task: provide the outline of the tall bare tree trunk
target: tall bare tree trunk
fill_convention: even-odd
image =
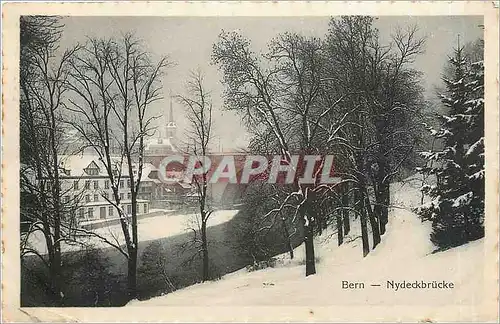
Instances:
[[[138,246],[138,240],[137,217],[137,194],[134,190],[134,182],[133,173],[130,164],[129,167],[129,171],[131,175],[131,183],[132,213],[131,217],[132,237],[132,243],[129,248],[128,269],[128,295],[130,300],[131,300],[137,297],[137,268]],[[131,157],[129,160],[131,161]]]
[[[367,225],[367,219],[365,203],[365,198],[364,193],[366,190],[364,178],[364,175],[358,177],[358,180],[354,198],[355,204],[357,204],[357,209],[360,219],[362,239],[363,256],[364,258],[368,254],[370,250],[369,243]],[[362,174],[364,169],[363,156],[361,152],[357,152],[355,155],[355,168],[357,169],[357,173]],[[358,130],[357,134],[357,139],[360,147],[364,147],[363,130]],[[357,117],[358,121],[362,121],[362,117],[358,113]]]
[[[379,225],[379,232],[382,236],[386,231],[386,225],[388,221],[388,206],[390,198],[389,195],[389,182],[385,178],[387,174],[387,162],[386,158],[383,153],[384,152],[379,152],[377,157],[378,165],[379,169],[375,176],[373,185],[374,187],[376,199],[376,204],[374,210],[376,217],[378,217]],[[379,137],[381,141],[383,137]]]
[[[359,214],[361,229],[362,238],[362,242],[363,256],[365,257],[369,252],[370,251],[367,227],[366,210],[364,206],[364,202],[363,195],[360,188],[357,188],[356,192],[355,193],[355,199],[358,203],[357,210]]]
[[[306,272],[306,276],[312,275],[316,273],[315,262],[314,239],[314,225],[310,213],[312,213],[312,209],[311,209],[308,201],[305,201],[300,211],[304,226],[304,236],[305,254]]]
[[[206,231],[207,227],[207,223],[205,219],[201,224],[201,228],[202,248],[202,257],[203,261],[202,278],[203,281],[206,281],[210,279],[209,274],[209,257],[208,252],[207,235]],[[205,215],[201,217],[205,218]]]
[[[343,209],[342,211],[343,227],[343,235],[348,235],[350,231],[350,227],[349,210],[347,209]],[[346,208],[347,207],[349,206],[349,198],[348,194],[349,190],[349,184],[345,182],[342,186],[342,207]]]
[[[128,250],[129,258],[128,256],[127,263],[128,268],[127,277],[127,288],[128,296],[129,300],[135,299],[137,296],[137,248],[130,247]]]
[[[315,255],[313,237],[313,228],[310,224],[306,226],[304,226],[305,234],[305,238],[306,266],[306,276],[312,275],[316,273],[315,262]]]
[[[286,224],[285,218],[283,217],[281,217],[283,229],[284,231],[284,235],[286,247],[289,253],[290,257],[290,259],[292,259],[294,258],[294,254],[293,247],[291,243],[290,235],[289,230]]]
[[[61,276],[61,230],[61,221],[62,213],[61,209],[60,192],[61,188],[59,174],[59,164],[56,135],[57,122],[54,110],[57,107],[53,101],[53,97],[50,95],[50,112],[48,116],[50,128],[49,132],[50,136],[51,155],[53,172],[53,182],[51,183],[54,208],[53,213],[54,229],[53,233],[54,251],[52,267],[52,279],[57,299],[62,306],[63,303],[63,294],[61,290],[62,279]]]
[[[336,222],[338,241],[338,245],[340,246],[343,242],[343,235],[344,237],[343,230],[343,225],[342,213],[344,212],[339,212],[337,216],[336,214]]]
[[[368,254],[370,250],[369,245],[368,235],[367,228],[367,224],[366,215],[364,211],[363,211],[360,216],[361,229],[362,235],[362,240],[363,254],[364,258]]]
[[[365,198],[364,200],[370,223],[372,230],[373,241],[373,245],[372,249],[376,249],[374,248],[380,243],[381,239],[380,237],[379,226],[376,215],[375,214],[372,209],[369,197],[368,196],[367,192],[365,192]]]
[[[389,184],[384,183],[382,186],[381,192],[380,193],[381,197],[380,202],[381,200],[380,211],[380,234],[383,235],[386,231],[386,226],[388,222],[388,206],[390,202],[390,188]]]

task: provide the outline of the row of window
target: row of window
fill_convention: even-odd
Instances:
[[[95,176],[99,175],[100,169],[96,168],[87,168],[83,170],[89,175]],[[118,170],[113,170],[113,172],[114,176],[118,176]],[[135,175],[137,174],[137,170],[135,170],[135,166],[133,166],[133,174]],[[69,169],[66,173],[66,170],[64,170],[65,174],[70,175]]]
[[[85,169],[85,172],[89,175],[98,175],[99,173],[99,169],[97,168],[89,168]]]
[[[78,217],[81,219],[95,219],[97,215],[94,214],[94,209],[98,208],[99,212],[99,218],[103,219],[108,218],[114,217],[114,213],[115,207],[113,206],[101,206],[103,207],[87,207],[78,209]],[[144,213],[148,213],[148,204],[145,203],[138,205],[138,211],[137,209],[138,214]],[[127,215],[132,213],[132,205],[130,204],[125,205]],[[142,204],[142,210],[140,209]]]
[[[84,187],[84,189],[90,189],[91,187],[91,180],[85,180]],[[73,189],[75,190],[79,190],[79,180],[74,180],[73,185]],[[98,180],[94,180],[93,183],[93,189],[98,189],[100,188]],[[109,189],[110,187],[110,181],[108,180],[104,180],[104,189]],[[120,180],[119,184],[119,188],[125,188],[125,182],[124,180]],[[126,182],[127,184],[127,188],[130,188],[131,184],[130,178],[129,180],[128,178]]]
[[[101,195],[97,194],[94,194],[93,197],[91,195],[87,194],[86,196],[85,194],[85,202],[87,203],[92,201],[95,202],[99,202],[100,200]],[[108,200],[110,196],[108,192],[104,192],[103,195],[103,201],[107,201]],[[63,197],[63,201],[64,203],[68,203],[71,199],[69,195],[67,195]],[[119,193],[120,200],[126,199],[124,193]],[[131,192],[127,193],[127,199],[131,199]],[[74,200],[76,201],[78,196],[74,196]]]

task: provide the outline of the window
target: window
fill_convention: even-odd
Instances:
[[[98,181],[94,181],[93,183],[94,185],[94,189],[99,189],[99,182]]]
[[[89,219],[93,219],[93,211],[94,213],[93,207],[89,207],[87,211],[87,216]]]
[[[106,219],[106,208],[107,207],[103,206],[99,208],[100,212],[99,217],[100,215],[100,219]]]
[[[110,186],[108,185],[110,184],[109,180],[105,180],[104,183],[104,185],[105,189],[109,189]]]
[[[78,190],[79,188],[79,182],[78,180],[74,180],[73,187],[74,190]]]
[[[90,195],[86,195],[85,198],[85,202],[90,202]]]
[[[109,199],[109,193],[108,192],[104,192],[104,195],[103,193],[105,200],[108,199]]]
[[[78,210],[78,214],[80,219],[84,219],[84,210],[83,208],[79,208]]]
[[[131,214],[132,212],[132,206],[131,205],[127,205],[127,214]]]
[[[94,202],[100,201],[99,200],[98,194],[94,194]]]
[[[90,180],[86,180],[85,183],[85,189],[90,189]]]
[[[120,188],[124,188],[124,181],[122,180],[120,180]]]
[[[127,199],[131,199],[131,193],[127,193]]]
[[[70,199],[70,197],[68,196],[64,196],[63,201],[65,202],[63,203],[68,203]]]
[[[111,218],[113,216],[113,212],[114,208],[113,206],[109,206],[108,209],[108,214]]]
[[[131,184],[131,183],[130,179],[127,179],[127,187],[130,188]]]
[[[99,171],[99,169],[97,168],[88,168],[84,171],[89,175],[98,175]]]
[[[119,194],[120,200],[123,200],[124,198],[124,194],[122,193]]]
[[[144,211],[144,213],[148,213],[148,205],[146,204],[143,205]]]

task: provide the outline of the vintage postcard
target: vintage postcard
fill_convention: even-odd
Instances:
[[[498,105],[499,19],[498,1],[441,2],[116,2],[92,3],[3,3],[2,82],[2,320],[8,322],[498,322],[498,209],[499,109]]]

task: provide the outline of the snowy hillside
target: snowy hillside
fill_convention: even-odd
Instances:
[[[383,304],[402,305],[431,305],[473,304],[481,298],[483,253],[483,241],[479,240],[463,246],[440,253],[431,254],[434,248],[429,240],[430,225],[420,221],[410,208],[418,204],[420,199],[419,183],[398,183],[392,186],[395,208],[392,209],[387,234],[383,235],[382,243],[365,258],[362,257],[361,243],[358,224],[353,224],[350,237],[346,238],[347,243],[337,248],[336,236],[329,232],[316,239],[317,275],[305,278],[304,247],[300,245],[296,250],[296,258],[290,261],[286,254],[280,256],[276,267],[248,273],[245,268],[225,276],[222,280],[195,285],[163,296],[144,301],[131,301],[128,306],[151,306],[212,305],[223,306],[266,305],[299,306],[314,305],[318,306],[337,305],[379,305]],[[454,282],[454,289],[405,289],[396,291],[386,287],[389,280],[399,281],[440,281],[444,280]],[[342,289],[342,281],[364,283],[365,289]]]
[[[175,215],[170,215],[166,213],[163,215],[140,219],[138,221],[138,232],[139,242],[168,237],[185,233],[189,231],[189,228],[197,228],[196,219],[195,214]],[[92,231],[112,242],[118,241],[121,244],[125,244],[121,225],[113,225],[94,230]],[[238,212],[238,210],[217,210],[212,215],[207,226],[215,226],[228,221],[234,217]],[[46,252],[46,248],[45,241],[41,232],[37,231],[30,235],[29,240],[30,246],[34,247],[44,255]],[[110,246],[95,237],[82,238],[79,239],[83,243],[99,248],[105,248]],[[82,249],[80,244],[69,244],[63,243],[62,246],[63,251],[69,251]]]

